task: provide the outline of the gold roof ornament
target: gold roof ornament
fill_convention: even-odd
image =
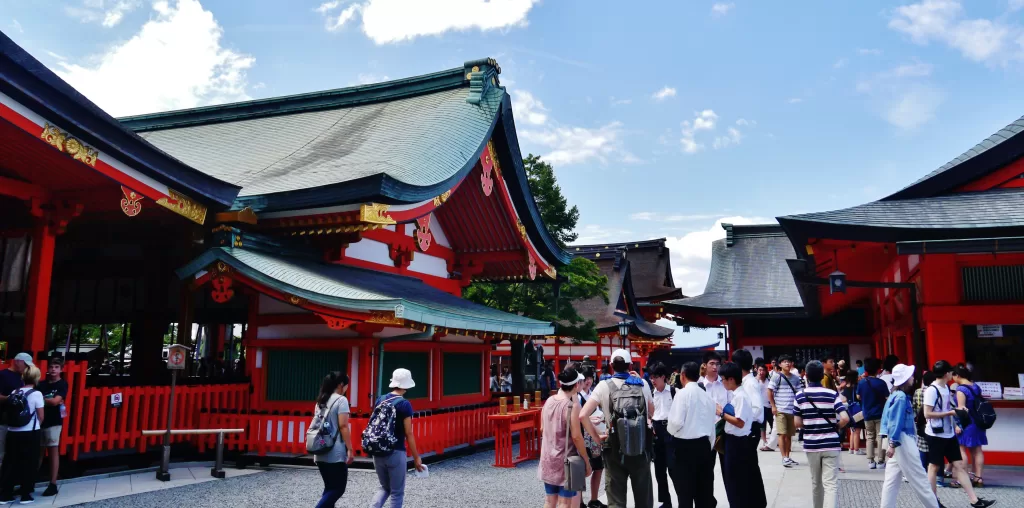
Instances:
[[[207,213],[207,208],[188,197],[172,189],[168,189],[168,197],[159,198],[156,203],[200,225],[204,224]]]
[[[359,218],[360,222],[390,225],[396,224],[396,222],[387,212],[391,206],[386,204],[372,203],[367,203],[360,206]]]

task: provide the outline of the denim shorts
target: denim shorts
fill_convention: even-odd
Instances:
[[[570,499],[574,497],[579,493],[575,491],[566,490],[563,486],[559,485],[555,485],[544,483],[545,495],[557,495],[563,498],[568,498]]]

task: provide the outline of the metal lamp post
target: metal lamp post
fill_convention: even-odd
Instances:
[[[621,343],[621,347],[625,348],[625,341],[629,333],[631,323],[624,320],[618,323],[618,329]]]

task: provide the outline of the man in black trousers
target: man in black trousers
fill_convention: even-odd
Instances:
[[[714,494],[714,475],[712,443],[715,437],[716,404],[708,394],[698,386],[699,366],[693,362],[687,362],[682,369],[683,388],[676,393],[668,416],[667,429],[672,436],[674,448],[674,467],[669,469],[681,508],[714,508],[717,504]]]
[[[657,362],[650,366],[650,376],[653,387],[652,394],[655,408],[652,419],[652,424],[654,432],[654,471],[655,479],[658,485],[658,500],[661,508],[672,508],[669,480],[667,474],[670,457],[674,457],[674,453],[671,454],[672,438],[667,429],[668,416],[673,403],[673,397],[676,393],[676,389],[668,385],[669,370],[663,363]]]

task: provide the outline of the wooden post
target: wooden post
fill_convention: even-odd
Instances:
[[[28,297],[26,304],[25,338],[22,349],[37,353],[41,356],[45,354],[46,340],[48,333],[48,306],[49,302],[56,234],[55,228],[50,225],[44,220],[38,220],[33,228],[31,252],[31,263],[28,281]]]

